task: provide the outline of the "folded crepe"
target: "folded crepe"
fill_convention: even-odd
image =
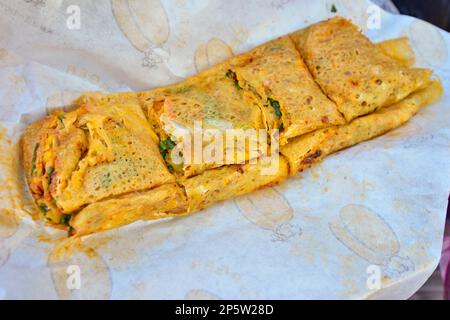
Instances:
[[[97,94],[82,97],[76,102],[80,107],[73,112],[55,114],[33,124],[26,130],[22,139],[26,174],[30,189],[43,217],[56,224],[67,224],[71,214],[76,212],[84,206],[105,199],[139,191],[149,191],[159,186],[175,183],[175,179],[169,172],[159,152],[158,145],[158,138],[152,130],[139,104],[136,96],[132,94],[120,94],[107,96]],[[161,210],[165,211],[163,205]]]
[[[408,38],[404,37],[392,39],[381,42],[375,45],[386,55],[392,58],[405,67],[412,67],[415,62],[415,55]]]
[[[373,45],[347,20],[336,18],[272,41],[175,85],[138,93],[92,94],[84,95],[73,104],[79,107],[72,112],[59,112],[28,126],[22,139],[25,169],[30,190],[43,217],[53,225],[68,228],[71,234],[79,236],[115,228],[142,219],[157,219],[188,214],[225,200],[277,183],[323,159],[327,155],[382,134],[403,124],[422,108],[438,99],[442,94],[441,82],[430,77],[431,71],[411,68],[415,56],[406,39],[396,39]],[[198,122],[203,130],[200,141],[203,148],[228,155],[231,150],[231,157],[221,156],[210,159],[192,159],[195,155],[195,131]],[[243,145],[220,143],[230,128],[245,136]],[[278,140],[282,146],[278,149],[273,147]],[[246,137],[245,131],[258,132]]]
[[[140,220],[152,220],[161,219],[173,216],[181,216],[187,213],[187,201],[184,189],[175,183],[173,184],[166,184],[147,191],[138,191],[109,199],[102,200],[88,205],[75,215],[70,221],[71,233],[78,236],[113,229]]]
[[[276,129],[280,129],[280,144],[285,144],[288,139],[328,126],[341,124],[345,122],[336,105],[325,96],[318,85],[314,81],[306,66],[300,56],[293,42],[289,36],[284,36],[262,45],[240,56],[230,60],[231,70],[236,76],[239,86],[253,92],[259,100],[265,121],[269,131]]]
[[[390,105],[403,99],[411,93],[427,86],[430,81],[431,71],[426,69],[408,68],[390,55],[386,55],[383,49],[375,45],[359,31],[357,27],[349,21],[341,17],[337,17],[326,21],[318,23],[290,35],[295,43],[311,73],[326,95],[337,104],[339,110],[345,117],[348,122],[359,116],[370,113],[384,106]],[[399,47],[397,42],[395,48]]]
[[[195,212],[211,205],[219,201],[233,198],[262,188],[268,186],[276,184],[287,178],[289,171],[288,162],[281,156],[273,158],[269,157],[262,159],[255,164],[237,165],[228,166],[206,171],[200,175],[185,180],[181,182],[186,192],[188,198],[189,208],[189,212]]]
[[[288,159],[291,175],[302,171],[324,158],[325,156],[364,141],[374,138],[402,125],[415,115],[421,108],[432,103],[442,96],[443,92],[441,82],[437,80],[433,80],[428,87],[413,93],[403,100],[395,104],[381,109],[369,115],[360,117],[345,125],[332,127],[316,131],[312,133],[290,140],[288,144],[280,148],[280,153]]]
[[[252,93],[244,90],[238,86],[229,71],[229,66],[225,63],[214,67],[196,76],[190,78],[176,85],[140,93],[139,95],[153,128],[161,140],[161,151],[170,168],[177,174],[184,177],[189,177],[203,172],[208,169],[214,168],[229,164],[240,164],[252,159],[260,157],[268,152],[266,140],[266,130],[257,101]],[[202,150],[196,149],[197,144],[201,144]],[[215,150],[213,154],[208,153],[208,150]],[[246,138],[237,142],[242,137]]]

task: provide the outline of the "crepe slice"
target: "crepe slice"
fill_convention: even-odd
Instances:
[[[205,170],[231,164],[240,164],[267,154],[267,133],[258,104],[253,94],[242,89],[230,77],[227,64],[221,64],[175,85],[140,93],[140,97],[147,113],[153,128],[157,133],[161,141],[161,151],[169,166],[178,176],[187,177],[199,174]]]
[[[332,153],[378,136],[402,125],[415,115],[421,108],[432,103],[441,97],[443,92],[441,83],[437,80],[433,80],[429,86],[414,93],[398,103],[383,108],[372,114],[355,119],[351,123],[341,126],[324,129],[290,140],[288,144],[282,147],[280,151],[288,160],[290,167],[290,174],[295,174],[302,171]]]
[[[26,174],[30,189],[43,217],[55,224],[68,225],[71,215],[84,206],[100,200],[139,191],[147,191],[159,186],[175,183],[175,177],[169,173],[159,152],[157,136],[152,130],[138,102],[136,95],[130,94],[103,95],[95,94],[81,97],[76,103],[80,107],[73,112],[63,112],[51,115],[46,118],[31,125],[24,134],[22,141]]]
[[[416,61],[415,54],[408,38],[406,37],[399,38],[391,39],[377,43],[376,46],[383,51],[384,54],[394,59],[399,63],[406,67],[412,67]]]
[[[287,162],[282,156],[274,158],[268,158],[256,164],[236,165],[227,166],[206,171],[200,175],[184,180],[181,183],[185,189],[189,204],[189,211],[194,212],[202,209],[222,200],[231,199],[240,195],[248,193],[264,187],[277,184],[287,178],[289,170]]]
[[[137,192],[117,197],[96,202],[87,206],[77,213],[69,223],[73,229],[72,234],[78,236],[84,235],[96,232],[100,232],[115,228],[132,223],[139,220],[154,220],[183,215],[187,213],[187,200],[183,189],[177,184],[166,184],[147,191]]]
[[[242,55],[230,60],[231,70],[236,78],[239,86],[254,93],[258,98],[268,130],[279,129],[280,141],[281,146],[289,139],[328,126],[341,124],[345,122],[334,103],[325,96],[318,85],[316,84],[289,36],[284,36],[264,44]]]
[[[342,18],[338,17],[312,25],[306,29],[290,34],[314,78],[328,97],[336,103],[340,112],[345,116],[346,120],[350,121],[359,116],[365,115],[401,100],[413,92],[425,87],[429,84],[432,71],[424,69],[409,68],[392,57],[385,54],[383,50],[375,45],[359,31],[357,27],[349,21]]]

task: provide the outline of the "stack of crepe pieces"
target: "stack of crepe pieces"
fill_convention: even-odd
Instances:
[[[28,126],[22,140],[25,167],[28,184],[42,218],[55,226],[68,229],[71,235],[78,236],[115,228],[142,219],[156,219],[183,215],[198,211],[219,201],[232,198],[279,182],[306,169],[329,154],[380,135],[405,123],[423,107],[434,102],[443,94],[439,80],[434,79],[430,70],[413,68],[414,55],[405,37],[374,45],[350,21],[337,17],[266,43],[244,54],[236,56],[178,84],[138,93],[86,94],[73,103],[78,107],[72,112],[57,112]],[[195,152],[195,133],[200,125],[202,153]],[[247,131],[256,134],[245,136],[244,143],[237,147],[232,143]],[[213,150],[210,157],[203,157],[205,150]],[[229,131],[239,133],[229,139]]]

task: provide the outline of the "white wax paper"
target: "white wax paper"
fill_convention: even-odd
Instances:
[[[407,298],[421,286],[436,267],[439,261],[450,181],[450,93],[449,34],[420,20],[381,12],[381,29],[372,29],[367,24],[377,10],[369,1],[324,0],[320,1],[269,0],[265,1],[215,0],[104,0],[100,1],[54,0],[0,0],[0,215],[0,298],[70,298],[231,299],[312,299]],[[46,227],[28,216],[35,211],[23,180],[18,142],[25,126],[53,109],[67,104],[84,91],[107,91],[142,90],[176,82],[234,54],[242,52],[268,40],[334,15],[331,10],[334,3],[338,14],[353,19],[374,42],[403,35],[410,38],[416,52],[418,65],[432,68],[442,80],[446,91],[441,100],[423,110],[408,124],[383,136],[328,157],[323,163],[277,186],[221,203],[189,217],[153,222],[138,222],[123,228],[87,237],[65,255],[55,248],[65,238],[65,233]],[[81,286],[77,291],[72,284],[73,265],[81,272]]]

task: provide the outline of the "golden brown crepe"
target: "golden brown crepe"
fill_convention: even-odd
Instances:
[[[249,52],[231,60],[231,70],[235,73],[241,87],[253,92],[260,99],[264,117],[269,131],[273,129],[280,129],[280,143],[285,144],[288,139],[328,126],[343,124],[344,119],[333,102],[328,99],[314,81],[312,77],[289,36],[284,36],[257,47]]]
[[[419,111],[419,109],[434,102],[442,95],[443,91],[440,81],[435,80],[427,87],[412,94],[403,100],[391,106],[383,108],[376,112],[369,115],[358,118],[346,125],[329,128],[317,131],[301,137],[290,140],[288,144],[282,147],[280,151],[286,158],[289,162],[291,175],[304,170],[322,159],[327,155],[337,151],[378,136],[388,131],[398,127],[405,123]]]
[[[175,182],[175,178],[169,173],[159,152],[156,135],[152,131],[136,99],[126,94],[119,97],[95,95],[82,97],[76,102],[81,106],[73,112],[55,114],[30,126],[22,138],[26,171],[31,190],[43,215],[52,222],[59,223],[64,214],[70,214],[85,205],[104,199],[136,191],[147,190],[166,184]]]
[[[176,184],[166,184],[148,191],[135,192],[110,199],[100,201],[89,205],[84,208],[78,213],[74,217],[70,222],[74,234],[80,235],[103,231],[119,227],[140,220],[152,220],[165,218],[173,216],[179,216],[187,213],[187,200],[183,189]]]
[[[394,59],[401,64],[406,67],[412,67],[415,62],[415,55],[408,38],[404,37],[392,39],[381,42],[376,44],[377,47],[382,50],[384,54]]]
[[[378,47],[371,43],[369,39],[359,32],[358,28],[349,21],[338,17],[311,26],[304,30],[290,34],[314,78],[328,97],[336,103],[340,112],[345,116],[346,120],[350,121],[356,117],[370,113],[382,107],[400,101],[411,93],[428,85],[432,71],[424,69],[413,69],[407,68],[392,58],[388,56]]]
[[[176,85],[141,93],[140,96],[154,129],[159,135],[162,141],[167,141],[174,149],[176,145],[182,153],[182,163],[173,161],[170,156],[166,159],[175,172],[185,177],[193,176],[202,172],[209,168],[213,168],[228,164],[235,164],[242,163],[253,158],[257,158],[267,153],[267,146],[263,144],[258,144],[260,133],[266,135],[265,127],[258,104],[253,94],[240,88],[234,81],[228,72],[229,68],[226,64],[221,64]],[[243,136],[248,130],[255,134],[247,134],[247,146],[233,148],[233,144],[229,143],[227,147],[226,134],[232,135],[230,130],[235,130],[237,136]],[[197,123],[197,127],[204,130],[204,134],[201,140],[204,152],[203,157],[195,158],[194,147],[194,129]],[[220,145],[224,146],[222,156],[218,155],[208,157],[208,147]]]
[[[268,186],[276,184],[283,180],[288,176],[289,170],[287,161],[281,156],[276,159],[267,158],[263,159],[256,164],[236,165],[227,166],[206,171],[200,175],[185,180],[181,182],[186,191],[188,199],[190,212],[195,212],[219,201],[229,199]]]

